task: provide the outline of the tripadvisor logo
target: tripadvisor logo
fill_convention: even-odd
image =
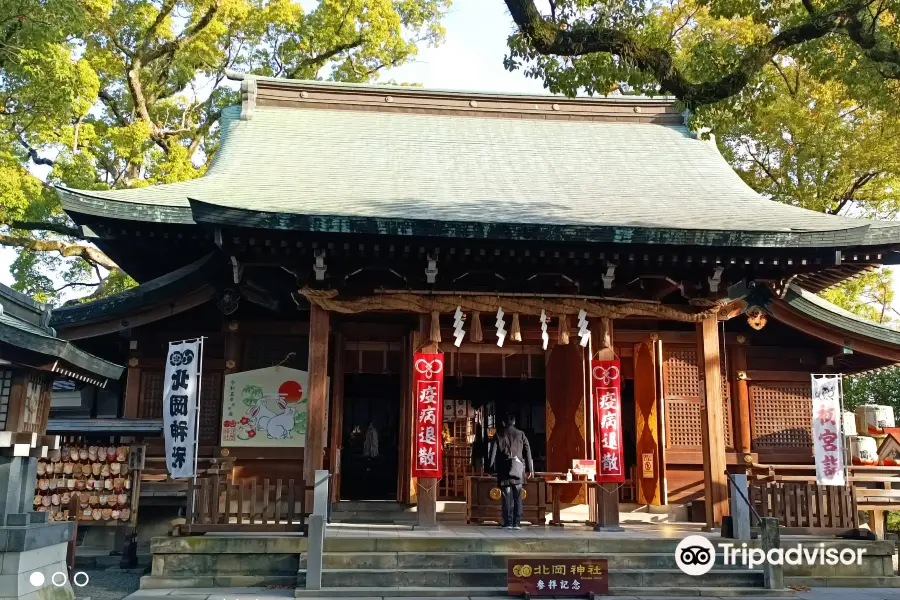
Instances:
[[[791,548],[776,548],[765,551],[760,548],[750,548],[747,544],[719,543],[718,547],[721,552],[723,565],[728,566],[740,565],[750,569],[766,564],[781,566],[816,565],[829,566],[862,564],[862,558],[867,549],[859,548],[826,548],[823,543],[812,546],[798,544]],[[696,534],[685,538],[676,546],[675,555],[676,563],[681,571],[692,576],[704,575],[712,569],[716,561],[716,546],[707,538]]]

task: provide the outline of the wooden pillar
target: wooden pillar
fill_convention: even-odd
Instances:
[[[411,504],[415,498],[415,484],[412,478],[412,451],[413,446],[412,433],[414,426],[413,406],[415,406],[411,381],[412,379],[413,352],[418,341],[418,331],[412,331],[403,339],[402,364],[406,366],[401,370],[402,376],[398,452],[398,478],[397,501],[402,504]]]
[[[325,437],[327,424],[325,423],[327,394],[328,349],[330,329],[328,312],[314,304],[310,304],[309,353],[308,365],[309,375],[308,406],[308,419],[304,457],[304,478],[306,485],[311,486],[315,480],[315,471],[322,469],[324,464]],[[307,499],[312,496],[308,492]],[[306,508],[311,511],[311,505]]]
[[[612,483],[597,484],[596,500],[597,504],[596,513],[597,521],[594,530],[601,531],[622,531],[619,520],[618,484]],[[599,330],[592,331],[591,348],[591,354],[592,360],[615,360],[616,356],[613,347],[613,327],[610,319],[602,318],[600,324]],[[592,388],[590,397],[593,404],[593,389]],[[597,456],[598,464],[601,457]],[[594,444],[594,439],[589,442]]]
[[[332,392],[330,407],[330,441],[328,445],[329,451],[329,470],[332,475],[331,486],[331,502],[338,502],[340,498],[342,445],[344,400],[345,370],[346,351],[343,334],[335,334],[334,341],[334,362]]]
[[[747,368],[746,345],[733,346],[731,354],[733,370],[732,377],[734,384],[736,403],[734,416],[734,426],[735,448],[739,453],[746,455],[752,452],[752,445],[751,422],[748,381],[741,375],[746,373]]]
[[[701,420],[707,528],[721,527],[722,518],[727,512],[727,489],[725,439],[724,425],[723,384],[721,377],[721,365],[719,341],[719,320],[715,317],[711,317],[697,324],[698,346],[698,364],[701,381],[700,389],[704,400]]]
[[[141,369],[139,366],[131,367],[130,365],[133,360],[137,366],[139,359],[133,358],[129,360],[129,366],[127,370],[127,374],[124,403],[123,412],[123,418],[130,419],[138,418],[140,396],[141,378]]]
[[[225,341],[224,355],[225,361],[225,369],[224,374],[227,375],[241,371],[242,343],[242,336],[240,332],[240,323],[233,321],[227,324],[224,337]]]
[[[439,479],[431,478],[418,478],[417,483],[417,529],[437,529],[437,495]],[[431,334],[431,315],[420,315],[419,328],[419,338],[426,341],[421,351],[425,353],[434,353],[438,351],[438,344],[433,341]]]

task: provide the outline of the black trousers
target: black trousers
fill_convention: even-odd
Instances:
[[[502,503],[502,526],[520,526],[523,513],[522,490],[523,486],[520,484],[516,485],[501,485]]]

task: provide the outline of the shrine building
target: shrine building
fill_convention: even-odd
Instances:
[[[439,500],[468,500],[471,521],[489,520],[490,476],[480,488],[484,441],[505,411],[515,412],[533,447],[537,472],[565,474],[574,460],[594,457],[588,361],[602,352],[621,360],[624,459],[630,475],[616,500],[637,505],[683,505],[688,517],[717,526],[727,512],[727,471],[741,472],[754,465],[813,465],[811,373],[858,373],[900,362],[900,333],[861,319],[824,301],[817,293],[882,265],[899,262],[900,225],[822,214],[766,199],[750,189],[721,156],[714,141],[689,132],[681,109],[672,100],[631,97],[581,99],[297,81],[247,76],[241,79],[241,103],[222,112],[220,146],[205,175],[189,182],[110,191],[58,189],[65,211],[92,241],[141,285],[99,301],[57,308],[50,323],[60,337],[127,369],[115,415],[120,422],[162,422],[164,362],[169,341],[205,337],[199,430],[201,467],[227,457],[235,479],[293,478],[310,482],[316,469],[332,473],[332,499],[417,504],[419,524],[433,522]],[[275,368],[300,370],[309,377],[293,391],[279,391],[306,437],[302,447],[258,443],[226,402],[236,374]],[[443,477],[432,485],[412,479],[412,354],[421,349],[442,350],[445,357]],[[161,436],[148,437],[147,461],[165,460]],[[563,505],[587,501],[574,487],[561,495]],[[465,314],[462,342],[456,347],[454,313]],[[586,313],[588,344],[581,346],[579,311]],[[88,416],[81,432],[103,430]],[[506,337],[498,345],[498,308]]]

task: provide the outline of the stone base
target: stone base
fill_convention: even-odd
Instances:
[[[24,550],[8,549],[25,546],[17,541],[35,540],[31,532],[11,531],[29,529],[35,526],[16,528],[4,528],[6,534],[13,533],[20,534],[11,537],[7,535],[7,551],[0,552],[0,600],[74,600],[75,596],[72,586],[68,580],[66,558],[68,543],[64,541]],[[55,580],[63,585],[53,585],[54,574],[56,574]],[[54,537],[56,532],[52,532],[49,537]]]

